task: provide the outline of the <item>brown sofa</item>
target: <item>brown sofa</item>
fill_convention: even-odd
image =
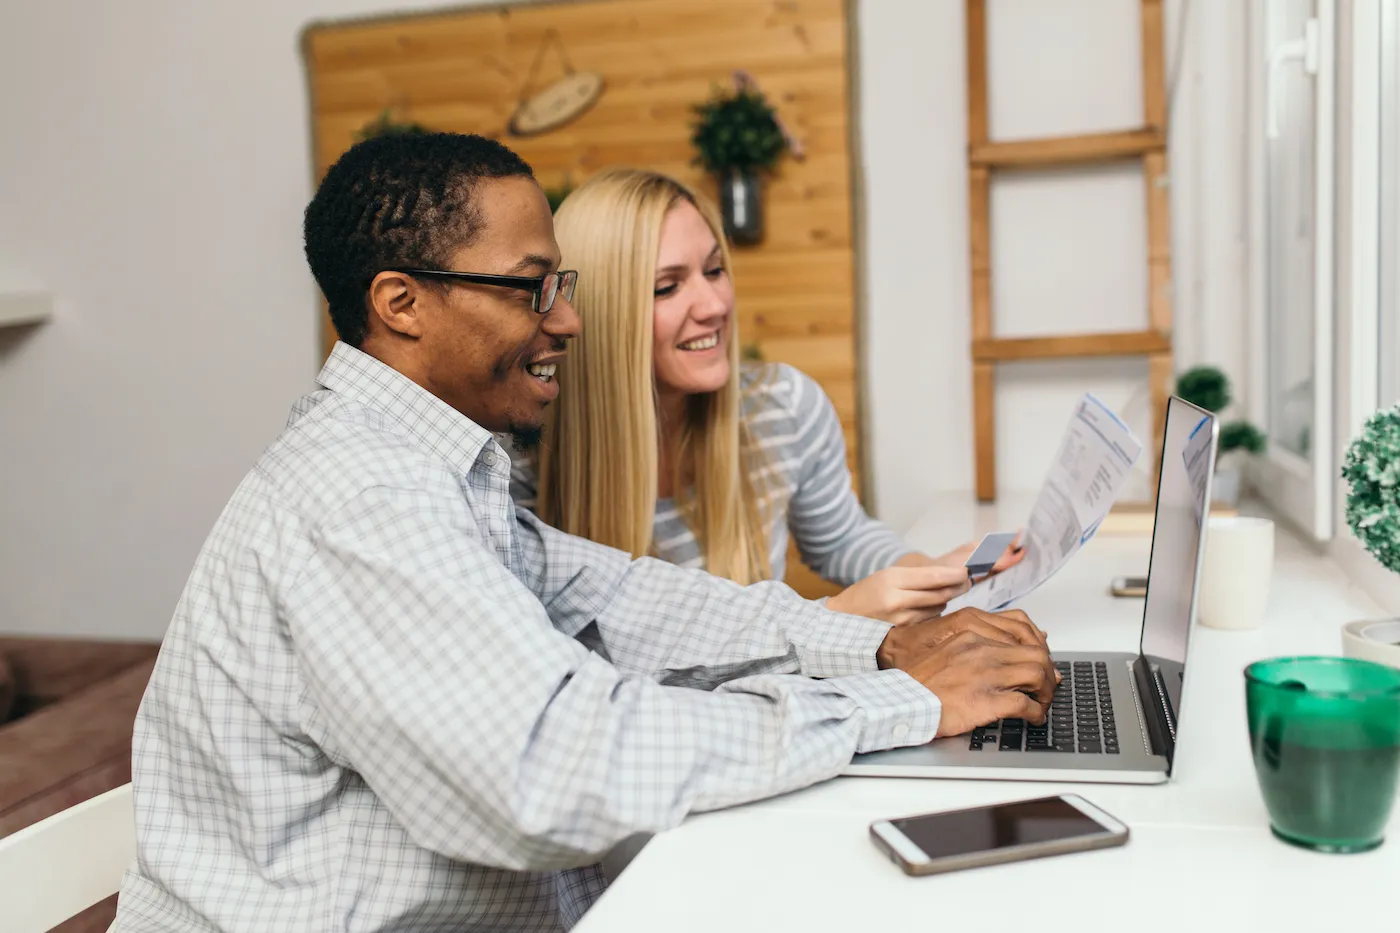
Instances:
[[[0,653],[12,679],[14,699],[7,718],[0,714],[0,838],[130,780],[131,735],[135,716],[159,647],[155,644],[102,642],[70,639],[0,638]],[[106,930],[115,913],[115,898],[110,898],[55,929],[64,933]]]

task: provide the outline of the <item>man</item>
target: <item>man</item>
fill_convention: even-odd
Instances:
[[[545,197],[524,162],[495,141],[440,134],[372,139],[349,150],[329,171],[305,215],[306,254],[342,340],[318,377],[322,388],[295,405],[287,427],[240,485],[202,550],[174,616],[136,723],[133,764],[139,854],[120,893],[118,931],[286,931],[553,930],[569,926],[602,888],[596,861],[622,838],[675,826],[686,814],[775,795],[835,775],[855,752],[926,741],[1008,715],[1042,721],[1056,681],[1041,635],[1024,617],[966,614],[907,628],[829,612],[774,583],[744,587],[565,536],[511,507],[508,460],[490,432],[531,439],[557,389],[551,374],[578,328]]]

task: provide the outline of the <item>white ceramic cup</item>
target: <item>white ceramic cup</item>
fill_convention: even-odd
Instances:
[[[1267,604],[1274,560],[1275,527],[1271,520],[1261,518],[1216,516],[1208,519],[1206,544],[1198,600],[1198,617],[1201,624],[1220,629],[1241,630],[1257,628],[1261,625]]]
[[[1367,660],[1400,668],[1400,619],[1385,620],[1360,620],[1344,625],[1342,630],[1343,656]]]

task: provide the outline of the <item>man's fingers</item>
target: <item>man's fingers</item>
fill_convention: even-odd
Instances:
[[[1053,696],[1053,676],[1043,665],[1033,660],[1026,660],[1001,665],[989,674],[993,683],[1001,687],[1033,692],[1038,696],[1050,685],[1046,700]]]
[[[1019,620],[1032,628],[1039,635],[1042,642],[1046,639],[1046,633],[1037,626],[1023,610],[1017,609],[1009,609],[1003,611],[1002,615],[1009,618]]]
[[[1026,626],[1037,635],[1040,640],[1044,642],[1047,634],[1037,626],[1023,610],[1017,609],[1002,610],[1001,617]]]
[[[988,613],[974,610],[978,618],[1009,633],[1021,644],[1034,647],[1043,647],[1047,644],[1043,633],[1031,623],[1026,615],[1018,610],[1009,610],[1002,613]]]
[[[1006,633],[1001,629],[1002,639],[990,639],[974,628],[975,623],[969,619],[963,629],[944,643],[948,648],[963,651],[986,652],[976,656],[978,664],[987,668],[987,678],[997,686],[1013,686],[1031,688],[1038,686],[1040,678],[1049,677],[1055,672],[1048,654],[1042,647],[1008,643],[1003,640]],[[1027,675],[1026,671],[1036,671],[1036,675]]]
[[[1033,698],[1019,691],[1009,690],[993,694],[992,707],[999,719],[1020,718],[1036,725],[1044,723],[1046,719],[1045,708]]]
[[[1042,663],[1045,675],[1040,688],[1035,691],[1034,697],[1043,707],[1048,708],[1052,702],[1060,682],[1059,672],[1055,668],[1052,661],[1047,656]]]
[[[1051,701],[1057,684],[1055,668],[1048,654],[1042,647],[995,645],[987,648],[995,654],[995,660],[999,663],[996,668],[988,672],[993,682],[999,686],[1032,691],[1037,697],[1047,704]]]
[[[974,617],[965,622],[965,631],[973,633],[989,641],[1008,646],[1017,646],[1021,644],[1016,637],[1002,628],[983,619]]]
[[[1058,682],[1055,669],[1047,656],[1018,658],[1013,661],[1009,656],[1014,651],[1028,651],[1032,649],[1007,649],[1008,658],[1007,663],[996,676],[1003,686],[1028,692],[1043,706],[1048,706],[1053,699]]]

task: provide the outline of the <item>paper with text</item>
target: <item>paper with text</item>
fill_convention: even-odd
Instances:
[[[1006,608],[1033,591],[1057,572],[1090,539],[1108,513],[1142,451],[1142,445],[1123,422],[1092,394],[1086,394],[1079,402],[1027,522],[1022,539],[1027,554],[1018,565],[982,581],[948,605],[947,611],[968,607],[994,611]]]

